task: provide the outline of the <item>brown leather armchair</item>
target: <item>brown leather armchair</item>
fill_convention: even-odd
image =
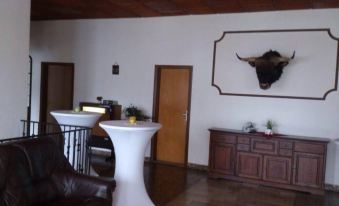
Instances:
[[[48,137],[19,141],[0,145],[0,206],[70,206],[110,206],[112,203],[112,193],[116,186],[114,180],[108,181],[76,173],[71,166],[52,138]]]

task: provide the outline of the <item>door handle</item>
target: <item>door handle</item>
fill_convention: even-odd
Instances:
[[[186,110],[186,112],[181,115],[184,117],[185,121],[187,121],[188,117],[188,110]]]

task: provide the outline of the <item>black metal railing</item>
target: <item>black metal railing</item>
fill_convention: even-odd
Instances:
[[[90,150],[88,146],[88,141],[90,136],[91,128],[69,125],[59,125],[51,123],[44,123],[35,121],[31,121],[21,120],[23,128],[22,129],[22,136],[13,138],[0,139],[0,144],[8,142],[15,141],[32,138],[54,137],[59,147],[64,153],[64,154],[70,163],[77,172],[85,174],[90,174]]]

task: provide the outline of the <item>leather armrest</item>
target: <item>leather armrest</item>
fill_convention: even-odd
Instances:
[[[62,193],[65,197],[70,196],[93,196],[100,197],[105,199],[112,200],[112,194],[115,188],[116,184],[114,180],[110,181],[101,179],[94,177],[78,174],[74,172],[61,173],[53,174],[53,179],[56,186],[60,193]]]

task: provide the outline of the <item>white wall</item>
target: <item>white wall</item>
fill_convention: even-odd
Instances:
[[[226,96],[220,96],[216,88],[211,86],[213,48],[214,40],[219,39],[223,31],[232,30],[253,30],[317,28],[330,28],[335,36],[339,37],[339,9],[332,10],[317,10],[251,13],[234,14],[131,19],[102,20],[50,21],[36,22],[32,23],[31,32],[31,50],[34,60],[34,94],[35,118],[38,118],[40,66],[41,61],[66,62],[75,62],[75,106],[80,101],[95,101],[95,97],[100,95],[107,99],[113,99],[125,106],[132,103],[145,109],[149,115],[152,110],[154,71],[154,64],[187,65],[193,65],[193,77],[189,153],[189,163],[208,165],[208,154],[209,138],[208,127],[220,127],[240,129],[243,123],[249,120],[254,121],[261,127],[267,119],[273,119],[278,125],[278,129],[280,133],[328,137],[334,139],[339,136],[339,97],[338,92],[331,93],[325,101],[259,98]],[[326,182],[339,185],[339,171],[334,172],[339,162],[335,155],[335,147],[333,143],[329,146]],[[111,67],[116,61],[120,66],[120,76],[111,76]],[[256,48],[247,48],[254,51]]]
[[[29,61],[29,51],[30,7],[30,0],[0,0],[0,69],[1,73],[0,78],[0,93],[1,97],[0,106],[0,138],[7,138],[21,135],[21,124],[20,120],[26,118],[26,110],[28,103],[28,83]]]

